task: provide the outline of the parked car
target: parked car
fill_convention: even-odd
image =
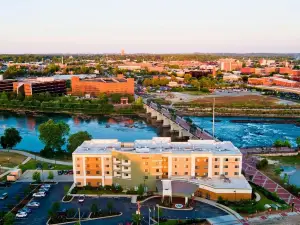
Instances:
[[[28,214],[29,214],[33,211],[29,208],[26,207],[22,208],[22,209],[17,212],[19,213],[24,212]]]
[[[69,170],[68,173],[69,175],[73,175],[73,170]]]
[[[29,215],[25,212],[19,212],[16,214],[16,218],[25,218]]]
[[[40,187],[42,188],[46,188],[50,189],[51,188],[51,184],[44,184]]]
[[[60,169],[58,172],[58,175],[62,175],[63,173],[62,169],[61,171]]]
[[[33,196],[34,197],[45,197],[46,196],[46,192],[36,192],[38,193],[34,193]]]
[[[85,200],[85,195],[80,195],[78,199],[79,204],[80,203],[83,203]]]
[[[31,201],[33,202],[30,202],[25,206],[30,207],[39,207],[40,205],[40,203],[35,201]]]
[[[68,175],[69,171],[68,170],[64,170],[63,173],[64,175]]]
[[[48,193],[49,191],[49,189],[45,188],[41,188],[37,191],[39,192],[43,192]]]
[[[0,200],[3,200],[7,198],[8,197],[8,193],[4,193],[0,195]]]

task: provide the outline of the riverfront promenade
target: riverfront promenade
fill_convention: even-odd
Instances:
[[[258,159],[253,156],[248,156],[244,155],[243,160],[242,166],[244,173],[245,171],[245,176],[247,180],[251,181],[256,184],[263,187],[268,190],[268,191],[277,193],[278,196],[288,204],[292,205],[293,201],[295,205],[295,210],[300,211],[300,199],[293,195],[281,186],[264,174],[260,171],[256,169],[256,164],[258,160]]]

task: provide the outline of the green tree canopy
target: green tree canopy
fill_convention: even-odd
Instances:
[[[67,148],[70,153],[74,152],[78,146],[80,146],[83,142],[87,140],[91,140],[92,138],[92,136],[86,131],[79,131],[79,132],[72,134],[68,139],[68,144]]]
[[[4,225],[13,225],[15,220],[15,215],[13,213],[9,212],[4,216]]]
[[[40,135],[39,134],[39,139],[44,143],[46,147],[58,150],[61,150],[62,147],[65,143],[65,138],[69,133],[69,129],[70,131],[69,125],[64,122],[60,121],[61,122],[54,122],[53,120],[49,120],[46,122],[41,124],[38,128]]]
[[[14,128],[7,128],[6,130],[5,128],[4,134],[5,135],[1,136],[1,140],[0,141],[3,148],[12,148],[16,145],[21,142],[22,138],[19,133],[19,131]]]

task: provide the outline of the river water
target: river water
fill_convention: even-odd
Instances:
[[[252,120],[265,120],[266,118],[259,118],[237,117],[216,117],[215,120],[215,136],[222,140],[226,140],[231,141],[238,147],[242,148],[249,147],[253,147],[272,146],[275,140],[280,139],[285,139],[289,140],[294,147],[296,146],[296,138],[300,136],[300,126],[296,126],[295,124],[283,124],[279,122],[285,119],[277,118],[267,118],[269,120],[278,120],[278,123],[273,124],[261,122],[262,123],[250,123],[252,122],[238,123],[232,122],[232,120],[243,120],[247,119]],[[197,125],[206,130],[210,133],[212,133],[212,117],[190,117]]]
[[[137,139],[150,139],[156,136],[170,136],[169,132],[165,130],[156,128],[152,122],[148,122],[138,117],[117,117],[113,118],[105,117],[99,117],[91,119],[84,119],[72,116],[52,114],[36,116],[20,115],[10,112],[0,112],[0,134],[1,136],[6,128],[11,127],[18,129],[23,139],[15,148],[39,152],[44,146],[39,139],[38,126],[49,119],[56,121],[63,121],[70,125],[70,134],[80,131],[86,131],[90,133],[93,138],[110,139],[118,139],[124,142],[132,142]],[[239,123],[234,123],[230,120],[245,119],[245,117],[219,117],[216,118],[215,129],[216,136],[222,140],[227,140],[231,141],[238,147],[267,146],[271,146],[276,139],[289,139],[294,147],[296,137],[300,136],[300,128],[292,124]],[[211,133],[212,127],[211,117],[190,117],[194,122]],[[262,118],[254,118],[257,119],[264,119]]]
[[[110,139],[118,139],[125,142],[131,142],[137,139],[150,139],[153,137],[157,136],[157,128],[149,125],[143,120],[137,117],[127,118],[129,117],[118,118],[100,117],[92,119],[83,119],[66,115],[43,115],[37,116],[19,115],[9,112],[0,112],[0,135],[4,133],[5,128],[14,127],[19,130],[22,140],[15,148],[18,149],[39,152],[44,146],[39,139],[38,126],[49,119],[53,119],[55,121],[65,121],[70,127],[70,134],[80,131],[86,131],[90,133],[93,138]]]

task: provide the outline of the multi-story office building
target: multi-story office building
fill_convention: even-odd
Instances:
[[[81,79],[78,77],[74,76],[71,80],[72,94],[75,95],[83,95],[88,94],[92,96],[96,96],[100,94],[101,93],[115,93],[134,94],[134,79],[132,78],[125,79],[122,74],[117,76],[119,77],[113,78],[101,78],[85,79]]]
[[[137,188],[138,185],[143,184],[151,191],[162,191],[162,180],[170,182],[172,186],[173,193],[177,195],[189,195],[195,194],[215,200],[220,196],[227,199],[250,199],[252,190],[245,178],[241,173],[242,161],[242,153],[230,142],[217,142],[213,140],[190,140],[187,142],[171,142],[170,138],[155,137],[151,140],[137,140],[132,143],[123,143],[116,140],[107,140],[95,139],[85,142],[74,151],[73,156],[74,181],[77,186],[94,186],[118,184],[125,188]]]
[[[53,94],[66,94],[67,91],[66,86],[66,81],[64,80],[55,80],[54,78],[48,77],[43,77],[39,78],[34,78],[26,79],[19,81],[13,83],[13,90],[18,93],[22,93],[26,96],[31,96],[38,93],[42,93],[47,92]]]
[[[0,79],[0,92],[13,92],[13,83],[17,81],[16,80],[10,79],[4,80]]]

